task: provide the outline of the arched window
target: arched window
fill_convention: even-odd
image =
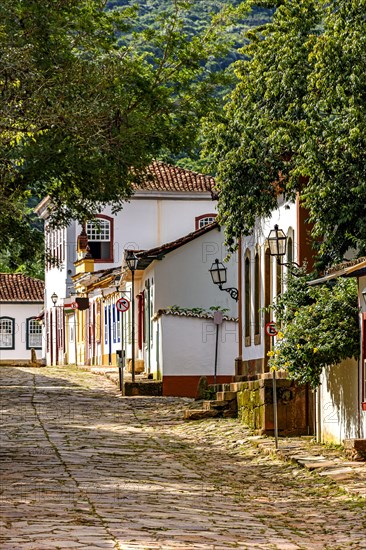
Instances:
[[[260,256],[258,250],[255,255],[254,275],[255,279],[254,284],[254,309],[255,307],[254,316],[254,320],[255,336],[258,336],[260,333],[260,284],[261,280],[260,267]]]
[[[15,333],[15,322],[14,318],[6,317],[0,317],[0,349],[15,349],[15,341],[14,337]]]
[[[34,318],[28,318],[26,321],[26,348],[29,349],[33,348],[36,349],[42,349],[42,327],[40,323]]]
[[[217,214],[215,213],[210,213],[212,214],[207,214],[201,215],[195,218],[195,229],[197,230],[215,221]]]
[[[267,307],[271,304],[272,290],[272,280],[271,269],[272,265],[270,253],[269,248],[265,249],[264,263],[265,261],[264,278],[264,303],[265,307],[264,318],[264,323],[266,324],[270,322],[271,318],[270,313]],[[271,345],[271,337],[264,332],[264,372],[268,372],[268,358],[267,354],[270,349]]]
[[[251,265],[249,252],[248,252],[245,259],[244,276],[245,274],[245,287],[244,285],[245,293],[245,313],[244,317],[245,321],[245,345],[247,346],[251,345]]]
[[[283,274],[282,266],[283,267],[281,264],[282,263],[276,262],[276,280],[277,278],[276,287],[276,291],[278,297],[282,292]]]
[[[94,220],[87,222],[86,226],[86,230],[90,252],[94,260],[98,262],[113,262],[113,219],[103,215],[100,215]]]

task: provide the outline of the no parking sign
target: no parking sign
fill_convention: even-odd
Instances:
[[[265,332],[266,330],[267,335],[272,336],[276,336],[278,333],[277,327],[275,322],[272,321],[272,322],[267,323],[265,327]]]

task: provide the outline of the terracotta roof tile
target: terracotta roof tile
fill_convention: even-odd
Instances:
[[[43,302],[44,298],[44,282],[22,274],[18,274],[0,273],[0,302]]]
[[[154,161],[146,170],[147,175],[142,184],[136,185],[136,189],[140,190],[157,191],[199,192],[207,192],[214,193],[215,181],[213,177],[201,174],[175,166],[169,165],[159,161]]]

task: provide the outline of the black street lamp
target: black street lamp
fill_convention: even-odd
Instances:
[[[132,250],[128,250],[130,251],[126,251],[125,260],[127,266],[131,272],[132,278],[131,306],[132,306],[131,310],[132,322],[132,336],[131,334],[132,340],[132,382],[135,382],[135,304],[134,281],[134,275],[136,270],[138,266],[138,258]]]
[[[228,292],[232,298],[236,301],[238,301],[238,289],[234,287],[223,288],[223,284],[227,283],[227,268],[216,258],[209,271],[211,275],[213,283],[218,286],[220,290]]]
[[[55,307],[58,300],[58,295],[54,292],[51,296],[51,300],[53,304],[54,308]]]
[[[119,289],[121,282],[122,277],[121,274],[117,274],[114,279],[114,285],[116,288],[116,292],[119,292]]]
[[[281,256],[285,256],[286,252],[287,238],[285,234],[282,229],[279,229],[277,223],[271,231],[268,237],[268,242],[271,256],[275,256],[279,259]]]
[[[286,256],[287,242],[287,237],[281,228],[280,230],[276,223],[273,230],[271,230],[267,239],[269,247],[270,256],[273,256],[277,258],[277,263],[284,266],[289,267],[294,265],[299,268],[300,266],[295,261],[289,262],[281,262],[280,258]]]

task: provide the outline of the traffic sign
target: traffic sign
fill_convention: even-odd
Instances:
[[[265,332],[266,330],[267,335],[272,336],[276,336],[278,333],[277,327],[275,322],[272,321],[272,322],[267,323],[265,327]]]
[[[78,303],[76,302],[74,302],[71,304],[71,308],[74,309],[78,309],[79,307]]]
[[[120,298],[116,303],[116,308],[117,306],[118,311],[123,312],[127,311],[129,309],[130,305],[130,303],[128,299],[124,298]]]

